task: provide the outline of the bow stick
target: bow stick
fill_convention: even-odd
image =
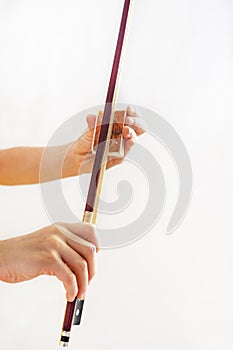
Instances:
[[[106,169],[108,154],[109,143],[110,141],[114,116],[113,105],[116,101],[117,91],[117,84],[119,77],[120,67],[124,42],[125,42],[126,31],[128,26],[130,10],[132,9],[133,0],[125,0],[123,10],[119,32],[110,79],[107,94],[100,131],[96,153],[91,177],[83,219],[83,222],[91,224],[95,224],[96,222],[98,203],[101,190],[104,173]],[[60,342],[60,347],[68,347],[72,323],[75,325],[79,325],[81,321],[81,317],[84,303],[84,300],[80,300],[76,297],[73,302],[67,302]]]

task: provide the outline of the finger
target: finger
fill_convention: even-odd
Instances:
[[[54,264],[53,270],[51,274],[56,276],[63,284],[66,291],[66,297],[68,301],[72,302],[76,296],[78,292],[78,286],[76,278],[74,274],[70,269],[61,259],[62,258],[57,258],[56,263],[57,264]]]
[[[91,246],[93,249],[95,246],[98,252],[99,248],[98,250],[99,245],[98,240],[93,225],[92,225],[85,223],[74,223],[70,224],[64,223],[56,223],[55,225],[58,230],[62,233],[68,238],[80,244],[82,244],[86,246]]]
[[[119,158],[113,157],[109,157],[108,160],[107,164],[106,169],[109,169],[114,166],[119,165],[123,163],[124,159],[123,157]]]
[[[135,139],[131,138],[126,140],[125,140],[124,155],[125,158],[131,149],[132,149],[136,142]]]
[[[101,125],[103,117],[101,110],[97,115],[91,114],[87,115],[86,119],[88,126],[89,129],[94,129],[97,123],[98,127],[99,126]]]
[[[131,106],[133,105],[129,106],[128,106],[126,110],[127,114],[127,116],[131,115],[132,116],[137,116],[138,114],[136,109],[135,106]]]
[[[84,301],[88,286],[88,273],[87,262],[80,256],[75,265],[74,267],[73,265],[73,270],[76,276],[78,284],[78,293],[77,297],[82,300]]]
[[[87,261],[88,267],[88,278],[89,282],[94,276],[96,272],[96,246],[80,237],[75,235],[71,232],[69,231],[65,228],[57,224],[56,223],[57,228],[59,228],[62,233],[67,237],[66,241],[68,245],[71,249],[70,254],[72,254],[74,250],[76,252],[80,255]],[[68,252],[67,254],[64,250],[64,247],[59,247],[60,249],[63,253],[62,254],[67,256]],[[81,224],[81,226],[86,228],[86,227],[91,225],[83,224]],[[95,237],[90,240],[95,241],[96,241],[96,237],[94,236]],[[75,254],[71,257],[75,260]]]
[[[78,288],[78,293],[77,295],[79,299],[84,299],[87,289],[89,280],[88,277],[88,266],[87,261],[84,260],[77,252],[67,245],[62,247],[64,248],[62,249],[61,249],[60,253],[63,260],[74,274],[75,274],[77,280]]]
[[[129,152],[133,147],[137,141],[137,136],[134,130],[133,131],[132,130],[133,134],[129,134],[129,138],[125,137],[124,150],[124,157],[118,158],[113,156],[109,157],[108,156],[107,169],[108,169],[114,166],[119,165],[123,163],[124,159],[127,155]],[[127,136],[128,135],[128,131],[126,131]]]
[[[87,263],[88,275],[88,281],[89,283],[96,273],[96,269],[97,265],[96,260],[96,251],[95,246],[91,247],[92,246],[86,246],[82,245],[70,240],[68,240],[67,243],[68,244],[70,248],[75,254],[74,255],[71,251],[70,254],[72,254],[72,259],[76,259],[75,258],[76,251]]]
[[[138,136],[143,134],[144,133],[146,129],[146,125],[145,121],[144,121],[136,116],[128,116],[126,119],[125,124],[129,126],[134,129]]]
[[[128,126],[124,126],[122,132],[123,136],[125,139],[129,139],[133,138],[136,142],[138,137],[134,129]]]
[[[88,114],[90,115],[87,115],[86,119],[88,126],[89,129],[94,129],[96,121],[96,115],[92,114]]]
[[[126,157],[129,152],[133,147],[137,141],[138,137],[136,133],[133,129],[128,127],[124,127],[123,131],[123,135],[125,139],[124,148],[124,157]]]
[[[137,141],[138,137],[135,131],[131,128],[127,126],[126,125],[123,129],[122,133],[124,138],[124,157],[119,158],[112,156],[108,157],[107,168],[108,169],[114,166],[122,164],[123,161],[126,156],[135,144]]]

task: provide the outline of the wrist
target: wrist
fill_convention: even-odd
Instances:
[[[78,174],[79,164],[79,156],[75,153],[71,142],[70,144],[66,144],[61,146],[49,147],[45,148],[40,168],[40,182],[45,182],[59,179],[74,176]]]
[[[79,175],[80,171],[80,161],[81,157],[78,153],[74,143],[70,143],[69,145],[66,145],[66,151],[64,155],[63,155],[62,174],[62,178],[70,177]]]

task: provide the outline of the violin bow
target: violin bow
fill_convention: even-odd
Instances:
[[[112,68],[105,104],[96,153],[88,192],[86,204],[82,221],[94,225],[96,222],[98,205],[102,184],[107,162],[109,145],[111,136],[114,116],[113,106],[116,101],[117,95],[117,88],[124,44],[129,21],[130,14],[132,10],[132,6],[133,0],[125,0],[122,15],[118,37]],[[68,347],[69,343],[72,325],[78,325],[81,323],[81,319],[84,302],[76,297],[73,302],[67,302],[62,330],[60,340],[60,347]]]

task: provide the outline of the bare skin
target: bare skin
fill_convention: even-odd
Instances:
[[[94,228],[90,225],[81,223],[73,224],[66,224],[62,224],[49,226],[32,233],[18,237],[0,241],[0,280],[9,283],[16,283],[32,279],[40,275],[53,275],[63,282],[66,292],[67,301],[72,301],[77,294],[79,299],[84,299],[87,288],[96,271],[96,254],[98,246]],[[88,130],[72,144],[49,148],[49,158],[46,167],[46,172],[42,181],[49,181],[91,172],[94,160],[94,156],[91,151],[91,147],[96,116],[90,114],[87,118]],[[41,159],[44,151],[44,147],[18,147],[0,151],[0,185],[14,185],[37,184],[41,180],[39,176]],[[107,169],[123,162],[124,158],[136,142],[138,136],[144,133],[143,123],[136,113],[128,107],[127,112],[126,125],[123,129],[123,134],[125,145],[125,155],[122,159],[108,158]]]
[[[93,135],[93,130],[96,117],[95,115],[89,115],[87,118],[88,129],[77,141],[69,145],[63,145],[56,147],[51,147],[49,154],[49,161],[47,166],[46,173],[42,181],[50,181],[59,178],[65,178],[91,172],[94,159],[94,156],[91,152],[91,147]],[[15,185],[36,184],[40,182],[39,173],[40,175],[40,164],[44,149],[43,147],[17,147],[0,151],[0,185]],[[123,129],[123,135],[125,142],[125,157],[137,140],[137,137],[144,132],[142,121],[135,112],[128,108],[126,122],[128,122]],[[107,165],[107,169],[123,162],[124,158],[120,159],[109,158]],[[60,164],[63,164],[62,172],[60,174]],[[67,149],[69,150],[67,154]]]
[[[80,239],[80,243],[63,234],[53,225],[46,227],[33,233],[0,241],[0,280],[9,283],[15,283],[30,280],[41,275],[46,275],[55,276],[63,283],[66,290],[66,296],[68,301],[72,301],[76,295],[81,299],[84,299],[87,288],[96,271],[96,253],[97,241],[94,228],[90,225],[81,223],[67,225],[63,224],[67,231],[76,236],[82,238],[84,242]]]

